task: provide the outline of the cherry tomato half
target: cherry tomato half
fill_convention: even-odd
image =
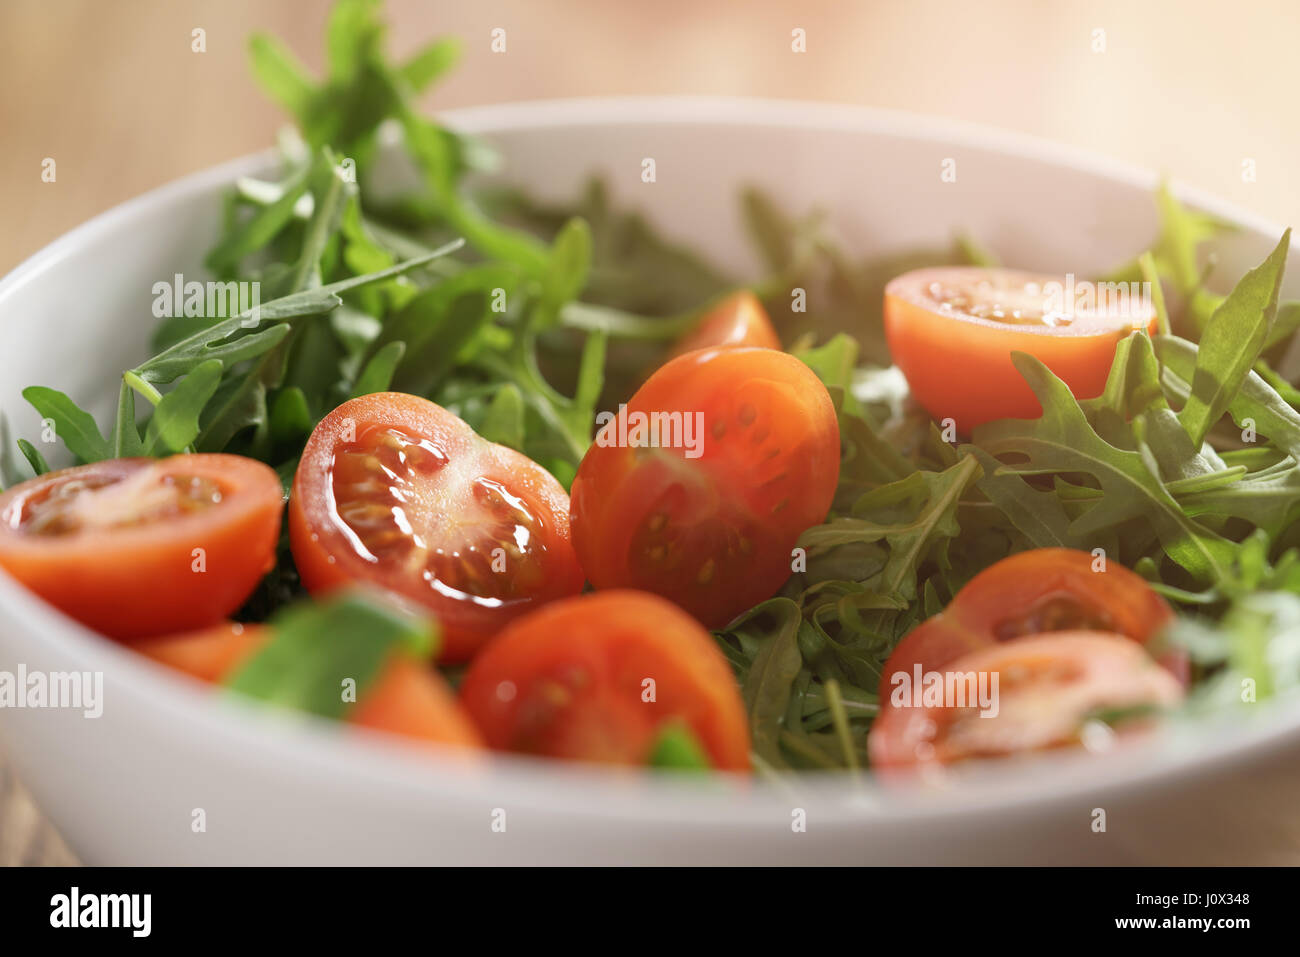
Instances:
[[[672,604],[650,594],[615,589],[556,602],[512,623],[471,664],[459,691],[462,701],[492,748],[569,759],[633,765],[646,764],[657,735],[668,723],[685,722],[718,769],[741,770],[749,768],[749,734],[744,710],[732,671],[708,632]]]
[[[749,346],[781,350],[781,342],[763,305],[753,293],[747,290],[741,290],[725,297],[703,315],[696,326],[676,342],[670,354],[670,358],[703,348],[737,346]]]
[[[442,624],[443,661],[467,659],[510,620],[542,603],[581,591],[584,580],[569,540],[568,498],[558,481],[522,454],[480,438],[458,417],[424,398],[398,393],[376,393],[345,402],[322,420],[308,440],[295,477],[289,508],[290,540],[295,561],[305,586],[314,593],[358,581],[375,584],[410,598],[431,610]]]
[[[1063,276],[1040,275],[1004,269],[958,267],[916,270],[897,277],[885,287],[884,324],[891,355],[907,379],[913,396],[936,419],[953,418],[959,432],[968,435],[975,426],[999,418],[1038,418],[1042,412],[1040,404],[1012,362],[1011,353],[1017,351],[1035,355],[1081,399],[1101,394],[1119,341],[1137,328],[1155,332],[1156,312],[1148,300],[1128,289],[1129,284],[1076,283]]]
[[[791,551],[802,531],[825,520],[837,484],[840,458],[838,423],[829,394],[816,375],[794,356],[766,348],[705,349],[676,358],[657,371],[613,420],[604,424],[581,464],[572,488],[572,523],[575,548],[589,580],[597,588],[631,587],[659,594],[676,602],[709,627],[719,627],[776,591],[791,573]]]
[[[351,724],[438,743],[480,749],[483,741],[441,676],[430,666],[396,654],[390,658],[346,718]],[[226,623],[200,631],[156,638],[134,645],[135,649],[153,660],[210,683],[220,683],[259,651],[271,637],[273,631],[268,626]]]
[[[993,644],[1027,635],[1064,631],[1091,630],[1118,633],[1146,646],[1170,672],[1186,684],[1189,664],[1183,651],[1159,647],[1159,636],[1174,617],[1170,606],[1139,576],[1111,560],[1102,565],[1091,553],[1065,548],[1046,548],[1017,553],[983,570],[963,587],[944,611],[918,626],[899,643],[883,669],[880,689],[883,701],[896,671],[912,674],[917,664],[924,671],[941,669],[955,658]]]
[[[260,462],[232,455],[202,453],[161,459],[135,458],[106,461],[48,473],[13,487],[0,496],[0,565],[25,586],[68,615],[95,630],[120,640],[204,627],[219,621],[239,608],[273,564],[284,492],[274,471]]]
[[[1017,638],[964,655],[942,669],[946,676],[973,676],[966,684],[966,695],[982,681],[988,697],[974,705],[956,706],[953,701],[884,708],[868,734],[868,751],[872,766],[883,770],[918,765],[949,764],[964,760],[1077,745],[1086,720],[1101,713],[1131,711],[1132,725],[1118,724],[1120,732],[1140,724],[1147,709],[1169,708],[1183,697],[1182,685],[1125,636],[1099,632],[1075,631]]]

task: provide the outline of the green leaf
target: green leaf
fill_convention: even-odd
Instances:
[[[390,603],[358,593],[348,594],[287,607],[271,619],[272,638],[260,651],[223,682],[231,690],[281,706],[335,719],[342,718],[352,705],[343,695],[348,682],[352,681],[359,701],[391,655],[401,654],[424,658],[431,656],[436,642],[431,624],[396,610]]]
[[[684,721],[670,721],[662,727],[653,743],[647,763],[652,767],[684,771],[702,771],[711,769],[712,765],[700,741]]]
[[[279,199],[268,205],[256,209],[250,217],[225,236],[209,253],[205,261],[208,268],[221,276],[235,269],[245,257],[263,248],[275,238],[293,218],[294,208],[300,198],[307,190],[310,167],[302,167],[293,173],[284,186],[284,190]]]
[[[314,86],[301,63],[284,44],[274,37],[263,33],[254,33],[249,42],[250,59],[254,76],[263,91],[294,116],[301,118],[305,116],[315,92]]]
[[[373,393],[383,392],[388,390],[397,366],[406,350],[405,342],[397,340],[388,343],[379,349],[368,361],[353,387],[352,394],[353,398]]]
[[[464,242],[455,240],[425,254],[405,261],[382,271],[337,281],[315,289],[294,293],[261,305],[258,319],[254,320],[252,310],[221,321],[171,346],[132,370],[146,381],[154,383],[170,382],[202,361],[218,357],[229,364],[266,353],[288,335],[288,329],[273,326],[250,333],[249,328],[260,324],[328,313],[341,303],[339,297],[342,293],[395,277],[459,249]]]
[[[39,476],[47,473],[50,469],[40,452],[26,440],[18,439],[17,444],[23,455],[31,466],[35,475]]]
[[[113,456],[117,458],[141,456],[145,454],[136,423],[135,414],[134,391],[124,379],[119,388],[119,403],[113,438]]]
[[[917,470],[905,478],[863,494],[853,505],[851,517],[840,517],[806,531],[799,540],[811,559],[825,550],[848,544],[884,541],[889,545],[889,556],[883,570],[865,584],[870,595],[889,600],[883,607],[897,607],[897,600],[910,601],[917,597],[917,573],[922,561],[935,555],[941,565],[946,561],[945,544],[960,533],[956,515],[961,496],[981,472],[979,463],[973,455],[963,455],[957,463],[940,473]]]
[[[1243,379],[1227,407],[1227,411],[1239,427],[1246,428],[1247,424],[1300,461],[1300,413],[1282,398],[1272,386],[1252,370]],[[1161,336],[1155,342],[1156,353],[1164,366],[1164,379],[1173,393],[1186,396],[1191,393],[1191,382],[1198,364],[1196,345],[1184,339]]]
[[[1225,413],[1245,378],[1249,375],[1266,344],[1275,318],[1280,285],[1287,255],[1290,233],[1289,229],[1263,264],[1247,274],[1211,316],[1200,341],[1190,395],[1178,418],[1197,447],[1211,427]]]
[[[183,452],[194,442],[199,433],[199,420],[204,408],[215,392],[221,379],[223,365],[220,360],[212,359],[198,365],[170,392],[163,397],[156,407],[148,425],[144,442],[144,454],[152,457],[161,454]]]
[[[1221,580],[1232,558],[1235,546],[1187,516],[1138,452],[1119,449],[1103,440],[1093,429],[1067,386],[1035,357],[1015,351],[1012,361],[1035,393],[1044,411],[1038,420],[999,420],[976,428],[973,443],[1004,462],[1002,471],[1018,473],[1022,476],[1085,474],[1095,479],[1103,493],[1071,522],[1070,535],[1087,539],[1113,531],[1126,522],[1139,519],[1149,523],[1169,556],[1201,581]],[[1005,462],[1006,455],[1024,459],[1012,465]]]
[[[551,321],[558,316],[559,308],[565,303],[578,297],[584,289],[591,266],[592,250],[592,238],[590,228],[584,219],[575,217],[567,222],[560,231],[552,245],[548,267],[543,281],[542,300],[547,305]]]
[[[489,441],[518,450],[522,450],[524,441],[524,402],[518,387],[512,383],[505,383],[499,389],[489,405],[484,416],[475,429],[481,436]]]
[[[68,449],[80,460],[87,463],[113,458],[113,451],[99,430],[92,416],[76,405],[68,396],[56,390],[39,386],[32,386],[23,390],[22,395],[37,411],[43,418],[52,421],[57,435]]]
[[[399,69],[400,76],[411,88],[413,92],[420,93],[453,68],[460,58],[461,44],[456,38],[440,38],[422,49],[402,65]]]
[[[768,762],[778,766],[785,765],[779,743],[793,684],[803,665],[797,638],[801,619],[799,606],[789,599],[777,598],[760,604],[727,627],[727,634],[742,635],[769,615],[774,619],[772,627],[764,628],[765,636],[761,641],[742,681],[742,695],[749,721],[754,752]]]
[[[277,392],[270,411],[269,426],[272,438],[278,442],[300,441],[312,431],[313,421],[307,400],[302,390],[292,386],[281,389]]]

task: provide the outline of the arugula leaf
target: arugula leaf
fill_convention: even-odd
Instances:
[[[369,360],[353,386],[352,398],[388,390],[396,368],[406,349],[405,342],[398,340],[388,343],[375,352]]]
[[[344,716],[353,703],[344,696],[345,682],[353,682],[358,701],[391,655],[402,654],[425,659],[433,653],[436,637],[430,622],[410,616],[386,601],[359,593],[348,593],[341,596],[287,607],[271,618],[272,638],[260,651],[223,682],[230,690],[281,706],[336,719]]]
[[[483,415],[475,424],[475,429],[484,439],[521,451],[524,443],[524,402],[519,389],[512,383],[505,383],[499,389]]]
[[[43,418],[53,421],[55,432],[69,450],[83,462],[95,462],[113,457],[113,452],[107,441],[100,432],[92,416],[80,408],[65,394],[56,390],[39,386],[31,386],[23,390],[22,395],[37,411]]]
[[[135,368],[133,372],[148,383],[167,383],[199,363],[216,357],[230,364],[263,354],[278,344],[288,333],[288,329],[274,326],[255,332],[239,335],[257,324],[323,314],[337,308],[340,303],[339,294],[400,275],[460,248],[463,243],[458,240],[446,244],[424,255],[410,259],[382,271],[337,281],[309,291],[293,293],[260,305],[260,318],[255,319],[251,310],[221,321],[171,346]]]
[[[1013,362],[1033,390],[1045,412],[1038,420],[999,420],[976,428],[973,443],[1003,462],[1003,472],[1027,476],[1085,474],[1096,480],[1102,493],[1070,524],[1070,534],[1087,538],[1136,519],[1147,521],[1159,538],[1167,554],[1199,581],[1221,580],[1232,557],[1234,545],[1187,516],[1138,452],[1118,449],[1096,434],[1068,387],[1039,360],[1025,353],[1013,353]],[[1024,459],[1014,465],[1005,461],[1008,455]]]
[[[144,441],[144,454],[151,456],[168,452],[183,452],[193,443],[200,431],[199,418],[203,409],[216,390],[222,374],[223,364],[217,358],[196,365],[173,390],[164,396],[155,408]]]
[[[1191,392],[1179,416],[1181,423],[1197,447],[1211,426],[1224,414],[1244,379],[1252,370],[1266,344],[1275,318],[1280,285],[1289,245],[1289,229],[1263,264],[1248,273],[1210,317],[1199,345]]]
[[[720,640],[724,652],[736,663],[738,654],[743,665],[741,694],[748,714],[754,753],[775,766],[787,766],[779,744],[795,679],[804,664],[797,641],[801,622],[800,607],[787,598],[775,598],[756,606],[728,626]],[[758,633],[749,629],[757,625]]]
[[[1282,398],[1272,386],[1254,371],[1249,371],[1240,382],[1236,394],[1230,399],[1226,411],[1240,427],[1245,428],[1247,424],[1274,441],[1281,448],[1300,461],[1300,413]],[[1196,345],[1179,337],[1161,336],[1155,342],[1156,353],[1164,367],[1163,378],[1167,388],[1176,395],[1189,398],[1192,388],[1189,384],[1193,378],[1198,364]]]
[[[31,466],[36,477],[45,474],[51,470],[40,452],[26,440],[18,439],[17,444],[21,452]]]

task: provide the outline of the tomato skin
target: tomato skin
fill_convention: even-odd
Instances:
[[[208,628],[191,632],[152,638],[134,645],[135,650],[153,660],[206,682],[216,684],[235,671],[262,648],[271,636],[271,630],[264,625],[224,622]]]
[[[289,504],[290,544],[304,586],[314,594],[361,582],[380,586],[412,600],[431,611],[440,622],[443,637],[439,661],[465,661],[509,621],[543,603],[580,592],[584,581],[569,535],[569,500],[562,486],[546,471],[519,452],[485,441],[460,419],[424,398],[398,393],[376,393],[343,403],[321,421],[306,444],[295,478]],[[467,485],[489,480],[525,504],[531,520],[526,557],[508,556],[505,571],[491,577],[492,586],[510,587],[512,582],[527,581],[521,594],[481,596],[437,590],[414,571],[404,570],[385,558],[372,563],[358,553],[336,510],[333,471],[337,454],[351,433],[360,436],[389,427],[401,429],[429,441],[449,457],[446,468],[453,491],[437,497],[437,513],[412,513],[428,525],[417,530],[428,535],[430,548],[457,553],[464,546],[469,557],[488,562],[476,542],[436,537],[460,529],[471,501]],[[514,547],[514,541],[500,541],[503,546]]]
[[[782,344],[763,305],[753,293],[747,290],[740,290],[725,297],[707,311],[692,330],[682,336],[673,346],[669,359],[700,349],[737,346],[757,347],[781,350]]]
[[[1042,415],[1041,405],[1011,360],[1012,352],[1025,352],[1038,358],[1081,399],[1097,397],[1103,391],[1118,342],[1134,331],[1133,323],[1114,323],[1075,329],[1005,324],[958,313],[942,314],[927,304],[921,290],[933,277],[969,272],[1014,274],[1006,270],[936,269],[910,272],[891,281],[885,289],[883,317],[886,337],[893,361],[903,373],[916,400],[936,420],[952,418],[960,435],[969,435],[976,426],[1001,418],[1035,419]],[[1154,335],[1157,323],[1153,314],[1143,327]]]
[[[1184,651],[1159,647],[1159,636],[1174,617],[1171,607],[1141,577],[1119,564],[1107,561],[1104,571],[1094,571],[1095,558],[1091,553],[1065,548],[1043,548],[1014,554],[981,571],[960,590],[946,609],[907,634],[892,653],[883,670],[879,692],[884,699],[896,671],[910,673],[918,663],[924,671],[939,670],[961,655],[1021,636],[1067,630],[1091,629],[1122,634],[1149,648],[1165,668],[1185,685],[1189,678],[1189,661]]]
[[[837,485],[840,456],[838,421],[828,392],[814,373],[795,357],[774,350],[741,347],[701,350],[676,358],[659,369],[626,404],[626,426],[637,416],[682,414],[682,422],[699,422],[697,455],[682,447],[618,446],[620,420],[606,423],[581,463],[571,491],[571,517],[575,549],[590,582],[597,588],[635,588],[668,597],[710,627],[718,627],[777,591],[791,574],[791,552],[802,531],[825,520]]]
[[[284,493],[274,470],[255,460],[225,454],[196,454],[160,459],[117,459],[52,472],[20,484],[0,495],[0,565],[30,590],[91,629],[122,641],[199,628],[218,622],[238,609],[274,563]],[[31,534],[16,526],[22,513],[44,500],[49,491],[76,483],[108,482],[109,486],[94,493],[99,515],[140,506],[141,498],[129,498],[132,487],[153,495],[165,481],[199,479],[219,490],[222,500],[190,513],[141,520],[138,524],[87,529],[54,535]]]
[[[994,637],[1000,629],[1006,637],[1052,630],[1041,622],[1016,620],[1054,598],[1065,598],[1082,614],[1092,619],[1084,627],[1120,633],[1144,644],[1173,620],[1173,609],[1140,576],[1116,562],[1106,560],[1103,571],[1093,570],[1098,559],[1088,552],[1064,548],[1043,548],[1013,554],[980,572],[963,587],[945,613],[955,617],[962,626]]]
[[[625,590],[611,590],[558,601],[512,623],[472,662],[460,688],[460,698],[491,748],[560,758],[630,765],[645,765],[657,735],[669,721],[685,721],[719,770],[749,769],[749,733],[744,709],[731,669],[707,631],[671,603],[650,594]],[[645,679],[654,679],[655,701],[644,701]]]
[[[996,714],[978,715],[978,706],[962,708],[930,704],[884,707],[868,735],[868,755],[873,768],[886,772],[956,763],[960,761],[1077,745],[1081,727],[1090,714],[1103,709],[1123,709],[1147,705],[1160,708],[1174,705],[1184,696],[1181,684],[1126,636],[1102,632],[1072,631],[1021,637],[988,646],[951,661],[943,671],[987,676],[985,688],[992,691],[992,675],[997,673]]]
[[[483,747],[482,737],[443,678],[430,666],[399,656],[391,660],[358,702],[349,716],[350,723],[362,727],[418,738],[435,743],[475,749]]]
[[[350,724],[442,744],[468,748],[482,748],[482,739],[444,681],[432,668],[398,654],[390,658],[346,718]],[[214,685],[221,682],[249,660],[273,637],[270,626],[227,622],[201,631],[149,639],[134,646],[135,650],[160,663]]]

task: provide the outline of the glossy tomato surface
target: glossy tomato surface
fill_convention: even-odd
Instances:
[[[273,564],[284,494],[274,470],[259,462],[234,455],[202,454],[156,459],[139,458],[112,460],[51,472],[17,485],[0,496],[0,565],[33,592],[88,627],[117,639],[131,639],[203,627],[218,622],[238,609]]]
[[[668,597],[710,627],[719,627],[758,602],[772,596],[791,573],[792,551],[802,531],[825,520],[838,480],[840,455],[838,422],[829,394],[817,376],[795,357],[767,348],[704,349],[670,361],[651,377],[614,420],[604,424],[582,462],[572,488],[572,522],[575,548],[589,580],[597,588],[636,588]]]
[[[395,653],[383,666],[373,682],[361,692],[360,698],[346,717],[350,724],[438,743],[480,749],[483,741],[443,678],[429,665]],[[214,685],[224,682],[257,654],[273,636],[272,628],[262,625],[227,622],[200,631],[154,638],[135,644],[135,649],[153,660]]]
[[[1092,630],[1119,633],[1143,645],[1184,684],[1188,679],[1188,661],[1184,652],[1162,647],[1161,635],[1174,618],[1171,607],[1138,575],[1119,564],[1076,549],[1048,548],[1025,551],[1008,557],[983,570],[962,588],[944,611],[921,624],[901,640],[883,668],[880,690],[883,699],[897,671],[937,670],[966,653],[1001,642],[1028,635],[1063,631]]]
[[[733,672],[706,630],[670,602],[642,592],[611,590],[556,602],[513,623],[472,662],[460,688],[460,698],[492,748],[566,759],[632,765],[645,765],[659,733],[668,725],[684,721],[718,769],[741,770],[749,768],[749,731]]]
[[[906,377],[914,398],[937,420],[952,418],[960,434],[967,435],[978,425],[1000,418],[1038,418],[1042,407],[1011,360],[1013,351],[1034,355],[1068,385],[1076,398],[1092,398],[1102,393],[1118,342],[1136,329],[1156,330],[1155,310],[1139,293],[1094,291],[1091,308],[1081,292],[1089,288],[1065,277],[977,267],[919,269],[896,278],[885,287],[884,324],[892,359]]]
[[[442,626],[442,661],[464,661],[513,618],[550,600],[577,593],[584,583],[569,537],[568,495],[550,474],[522,454],[480,438],[461,419],[424,398],[400,393],[376,393],[346,402],[323,419],[309,439],[296,472],[289,508],[290,539],[295,561],[305,586],[314,593],[356,582],[375,584],[409,598],[431,610]]]
[[[759,347],[780,350],[781,342],[763,305],[753,293],[747,290],[742,290],[726,296],[704,314],[697,325],[674,344],[670,358],[703,348],[741,346]]]
[[[900,701],[882,711],[869,732],[868,749],[872,767],[884,770],[917,766],[950,764],[969,759],[985,758],[1078,745],[1087,722],[1099,715],[1130,713],[1131,725],[1115,717],[1118,728],[1140,726],[1148,711],[1172,707],[1182,699],[1182,685],[1126,636],[1100,632],[1074,631],[1021,637],[964,655],[943,667],[948,675],[973,677],[965,688],[978,688],[982,679],[987,695],[973,704],[968,690],[965,707],[955,704],[956,698],[936,703],[907,704]],[[894,693],[905,699],[901,686]]]

